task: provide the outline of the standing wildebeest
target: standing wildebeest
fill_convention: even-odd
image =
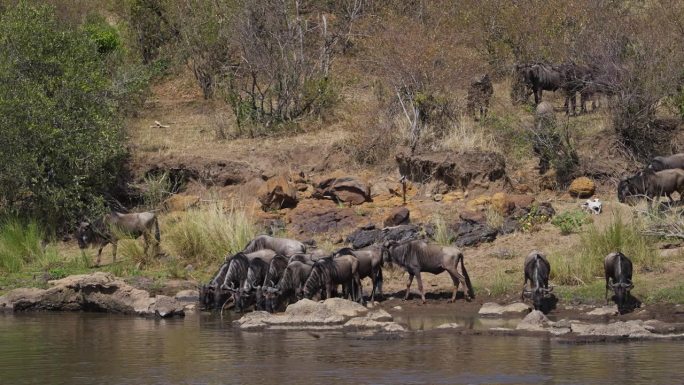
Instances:
[[[249,253],[264,249],[269,249],[274,251],[278,254],[286,256],[291,256],[300,253],[305,253],[307,248],[306,245],[296,240],[284,238],[277,238],[266,235],[259,235],[249,242],[248,244],[242,252],[245,253]]]
[[[467,96],[467,111],[475,117],[475,120],[485,118],[487,114],[491,98],[494,92],[491,80],[487,74],[485,74],[472,80],[469,86]]]
[[[553,288],[549,287],[548,283],[550,272],[550,264],[544,255],[538,251],[534,250],[526,258],[524,262],[524,280],[523,289],[521,295],[521,299],[523,302],[526,294],[531,294],[533,304],[536,311],[541,309],[544,298],[548,297]],[[529,290],[525,290],[525,286],[529,280],[531,284],[531,288]]]
[[[627,197],[641,195],[649,198],[649,206],[652,200],[656,199],[662,196],[667,196],[671,203],[673,202],[672,193],[678,192],[680,196],[680,201],[684,200],[684,170],[680,169],[668,169],[656,172],[653,169],[647,168],[638,173],[634,176],[621,181],[618,185],[618,198],[620,202],[625,202]]]
[[[148,212],[124,214],[113,211],[102,218],[92,222],[80,222],[77,232],[77,238],[79,247],[82,251],[90,245],[95,245],[99,246],[96,263],[98,267],[100,263],[102,250],[107,244],[112,243],[113,262],[116,262],[116,257],[118,237],[122,234],[126,234],[138,239],[142,234],[145,240],[144,251],[146,255],[148,249],[152,231],[154,231],[154,237],[156,241],[154,249],[157,254],[160,240],[160,234],[158,222],[154,213]]]
[[[585,99],[589,98],[590,86],[593,82],[594,73],[591,68],[573,63],[565,63],[559,66],[559,70],[562,76],[562,82],[561,87],[565,94],[565,100],[564,107],[567,114],[574,115],[576,108],[576,95],[580,93],[581,112],[586,112]]]
[[[648,167],[656,172],[668,169],[684,169],[684,153],[681,153],[668,156],[660,156],[654,157]]]
[[[266,303],[266,307],[268,311],[272,312],[279,308],[283,305],[287,306],[288,304],[296,302],[303,294],[304,286],[313,268],[313,262],[311,264],[299,261],[293,261],[288,264],[279,281],[274,287],[267,287],[264,292]]]
[[[458,288],[460,281],[464,282],[467,288],[467,297],[474,298],[474,292],[466,269],[463,262],[464,258],[462,253],[458,248],[429,244],[421,240],[413,240],[401,243],[386,242],[384,245],[385,249],[384,260],[389,263],[396,263],[403,267],[409,274],[409,280],[407,285],[406,294],[404,299],[408,299],[412,281],[415,275],[418,284],[418,288],[421,294],[422,303],[426,302],[424,290],[420,273],[425,272],[435,274],[439,274],[446,270],[451,277],[454,285],[453,293],[451,298],[448,302],[455,301]],[[457,271],[457,267],[460,261],[462,274]]]
[[[221,266],[217,272],[208,284],[204,284],[200,287],[199,291],[199,295],[200,303],[204,309],[209,309],[213,308],[216,304],[214,303],[215,293],[223,282],[227,273],[230,262],[226,260]]]
[[[559,69],[547,64],[536,63],[534,64],[530,64],[516,65],[515,69],[520,81],[526,85],[533,93],[535,98],[535,105],[540,103],[542,100],[542,90],[555,91],[563,86],[563,75]]]
[[[221,307],[235,293],[243,286],[247,278],[250,262],[256,258],[268,259],[269,262],[276,254],[273,250],[266,249],[247,254],[241,252],[236,254],[230,259],[229,266],[222,283],[215,292],[215,297],[214,301],[215,305]]]
[[[323,258],[315,262],[311,272],[304,286],[304,297],[311,299],[315,293],[324,289],[326,298],[330,298],[334,295],[335,287],[340,284],[344,287],[347,294],[352,300],[363,302],[360,289],[360,282],[358,270],[359,262],[355,256],[351,255],[342,255],[336,258],[330,257]]]
[[[615,299],[619,310],[625,307],[630,291],[633,287],[632,278],[632,272],[633,268],[631,260],[620,252],[614,252],[606,256],[604,262],[604,266],[606,285],[606,303],[608,303],[608,290],[611,289],[615,292]]]
[[[356,250],[345,248],[341,249],[335,253],[335,257],[343,255],[353,255],[359,262],[359,279],[361,280],[367,277],[371,278],[372,284],[372,290],[370,298],[372,302],[376,292],[382,294],[382,285],[383,281],[382,272],[382,267],[383,261],[382,256],[383,254],[381,245],[373,245],[362,249]]]

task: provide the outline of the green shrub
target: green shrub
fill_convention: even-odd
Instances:
[[[100,17],[91,17],[85,24],[83,28],[86,33],[96,44],[99,53],[105,55],[117,50],[121,45],[121,38],[117,29],[106,22],[103,17],[99,16]]]
[[[27,225],[16,220],[8,220],[0,226],[0,269],[9,272],[18,272],[24,265],[32,263],[43,257],[43,251],[41,246],[44,236],[44,234],[35,222],[29,222]]]
[[[557,215],[550,222],[561,230],[561,234],[566,235],[577,232],[582,226],[582,225],[587,224],[592,222],[590,216],[585,212],[581,210],[570,210]]]

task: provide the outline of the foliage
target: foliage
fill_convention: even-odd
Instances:
[[[84,24],[84,29],[86,33],[96,44],[99,53],[105,55],[111,53],[120,48],[122,43],[121,38],[117,29],[109,24],[101,17],[93,17]]]
[[[542,214],[539,209],[539,205],[533,204],[530,209],[529,213],[523,216],[518,220],[520,224],[520,230],[524,232],[533,232],[539,230],[539,226],[543,224],[548,222],[550,218],[547,216]]]
[[[581,210],[576,209],[572,210],[566,211],[555,216],[551,221],[551,223],[560,229],[562,235],[566,235],[574,233],[578,231],[585,224],[591,223],[591,217],[586,212]]]
[[[126,19],[129,27],[132,31],[137,49],[144,65],[150,64],[160,57],[164,48],[174,43],[178,37],[178,28],[174,25],[170,15],[170,7],[173,2],[169,0],[125,0],[127,10]]]
[[[0,16],[0,117],[0,125],[4,130],[0,140],[0,206],[5,212],[39,218],[46,224],[66,229],[81,214],[101,208],[103,194],[112,189],[124,158],[123,139],[119,128],[115,105],[109,97],[111,83],[106,74],[98,47],[84,32],[61,27],[52,15],[53,10],[46,6],[31,6],[26,0],[21,2]]]
[[[436,243],[445,246],[449,246],[453,243],[455,236],[453,232],[449,227],[445,220],[441,216],[437,216],[433,218],[432,223],[434,227],[434,235],[433,237]]]
[[[36,222],[22,223],[16,220],[8,220],[0,225],[0,270],[7,272],[14,272],[18,271],[25,265],[36,261],[42,258],[44,254],[41,244],[44,238],[44,234]]]

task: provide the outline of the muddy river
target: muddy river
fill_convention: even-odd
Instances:
[[[306,384],[314,383],[335,384],[673,384],[683,382],[684,344],[680,341],[569,344],[541,337],[484,336],[454,335],[447,332],[422,332],[444,322],[458,322],[472,328],[492,327],[476,319],[455,319],[446,313],[441,315],[395,317],[415,331],[402,338],[372,337],[357,334],[292,332],[240,332],[231,327],[230,319],[206,314],[192,314],[183,319],[153,320],[127,316],[79,313],[0,314],[0,384],[14,385],[29,384]]]

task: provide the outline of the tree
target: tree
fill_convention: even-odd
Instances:
[[[97,44],[82,31],[66,28],[56,21],[53,8],[46,6],[35,6],[21,0],[17,6],[7,9],[0,17],[0,213],[13,215],[30,216],[58,230],[67,230],[77,217],[102,207],[102,196],[112,189],[120,172],[125,153],[115,104],[111,95],[111,81],[106,72]]]

